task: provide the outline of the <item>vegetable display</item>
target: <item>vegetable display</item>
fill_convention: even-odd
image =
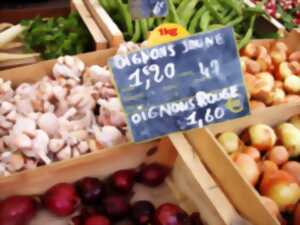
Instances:
[[[111,80],[111,74],[107,67],[95,65],[88,67],[77,57],[66,56],[59,58],[53,68],[53,74],[44,78],[33,84],[25,83],[21,84],[14,90],[11,85],[11,81],[0,80],[0,176],[7,175],[20,171],[30,169],[57,161],[78,157],[89,152],[127,142],[127,133],[125,116]],[[120,46],[119,53],[125,54],[131,49],[139,49],[138,45],[131,43],[126,43]]]
[[[47,59],[51,59],[56,58],[60,56],[67,55],[75,55],[79,53],[90,51],[91,49],[92,38],[80,17],[78,13],[72,13],[66,18],[63,17],[44,19],[38,17],[32,20],[25,20],[21,22],[22,25],[26,27],[26,28],[23,34],[23,40],[27,51],[35,51],[41,53],[42,58]]]
[[[252,109],[261,108],[268,106],[292,102],[296,102],[300,100],[300,77],[299,79],[300,71],[300,52],[289,48],[283,41],[274,41],[270,46],[262,45],[257,42],[250,42],[245,48],[241,50],[241,61],[247,88]]]
[[[117,0],[118,1],[99,0],[100,3],[118,25],[123,32],[126,40],[136,42],[141,42],[147,39],[147,33],[163,22],[173,22],[183,25],[191,34],[198,32],[211,30],[223,27],[224,26],[233,26],[235,30],[235,34],[239,42],[239,47],[242,47],[249,42],[255,33],[254,26],[257,17],[265,14],[261,7],[250,8],[238,0],[215,0],[211,1],[205,0],[201,1],[197,0],[184,0],[180,1],[174,0],[168,0],[169,8],[169,12],[167,18],[152,18],[136,20],[132,20],[129,10],[127,1]]]
[[[15,196],[5,199],[0,202],[0,225],[10,224],[11,225],[27,225],[34,221],[38,213],[42,206],[52,214],[62,219],[68,218],[70,225],[107,225],[124,222],[128,224],[145,225],[151,224],[156,225],[199,225],[203,224],[199,213],[195,212],[190,215],[178,205],[168,202],[157,204],[151,202],[150,195],[144,194],[146,199],[142,199],[141,196],[135,199],[136,191],[135,186],[138,184],[147,188],[144,192],[150,192],[154,189],[162,186],[170,171],[166,166],[156,163],[149,163],[135,169],[124,169],[117,171],[104,180],[93,177],[86,177],[79,180],[73,184],[69,183],[59,183],[48,189],[45,193],[40,196],[33,197],[27,196]]]
[[[262,197],[261,199],[265,206],[270,212],[275,217],[283,224],[290,224],[295,225],[299,224],[300,180],[300,125],[300,115],[295,115],[289,121],[279,124],[274,128],[266,124],[256,124],[251,126],[242,132],[239,136],[235,133],[230,131],[222,133],[216,137],[224,149],[230,156],[233,162],[241,173],[252,186],[257,188]]]
[[[295,28],[299,28],[300,24],[300,2],[297,0],[263,0],[265,1],[257,0],[253,0],[253,2],[259,5],[262,5],[267,13],[278,20],[283,24],[286,29],[291,30]]]

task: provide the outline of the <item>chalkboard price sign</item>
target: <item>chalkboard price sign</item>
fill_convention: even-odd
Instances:
[[[131,14],[134,19],[139,19],[151,17],[162,17],[167,16],[168,12],[168,4],[167,0],[129,0],[129,5]]]
[[[109,62],[123,104],[134,141],[137,142],[156,138],[174,132],[203,127],[207,125],[241,117],[249,114],[249,106],[238,54],[232,28],[228,27],[218,30],[198,34],[176,41],[146,49],[126,55],[116,55]]]

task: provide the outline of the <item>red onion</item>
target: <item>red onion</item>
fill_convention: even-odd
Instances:
[[[37,204],[35,200],[33,198],[25,196],[14,196],[6,199],[0,203],[0,225],[27,225],[30,221],[35,215],[37,210]]]
[[[54,186],[47,191],[43,197],[43,201],[46,208],[53,213],[58,216],[65,217],[63,216],[68,216],[75,212],[75,211],[79,205],[80,201],[80,200],[73,185],[65,183],[61,183]]]

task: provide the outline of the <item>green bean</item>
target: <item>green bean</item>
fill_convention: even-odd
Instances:
[[[131,41],[136,42],[138,42],[140,40],[141,36],[141,21],[137,20],[134,21],[135,26],[133,27],[135,27],[135,31],[132,37]]]
[[[106,0],[99,0],[100,3],[103,8],[108,12],[109,12],[113,9],[111,9],[108,1]]]
[[[210,12],[209,11],[205,11],[202,16],[200,20],[200,22],[199,26],[201,30],[202,31],[206,31],[211,20]]]
[[[155,20],[155,18],[148,18],[147,20],[148,30],[152,30],[154,26]]]
[[[222,24],[211,24],[213,25],[209,25],[208,30],[213,30],[222,28],[225,26]]]
[[[128,32],[129,35],[133,35],[133,27],[132,20],[131,16],[129,12],[128,6],[127,4],[123,4],[121,0],[115,0],[118,5],[118,9],[124,20],[124,24],[127,32]],[[113,2],[112,0],[111,2]]]
[[[163,19],[161,18],[155,18],[155,20],[154,25],[157,26],[158,26],[163,23]]]
[[[238,46],[239,49],[243,48],[250,40],[252,37],[253,33],[254,25],[256,18],[255,14],[254,17],[253,15],[250,19],[250,22],[249,27],[244,37],[239,41]]]
[[[213,5],[210,1],[211,0],[203,0],[204,4],[206,7],[210,12],[212,16],[218,20],[218,22],[222,23],[224,19],[216,10]]]
[[[147,20],[146,19],[142,19],[140,20],[141,24],[141,28],[143,40],[146,40],[147,38],[148,33],[147,24]]]
[[[177,7],[176,11],[179,17],[180,14],[181,16],[181,13],[185,11],[186,7],[188,4],[190,0],[182,0],[178,7]]]
[[[228,26],[236,26],[234,25],[238,24],[242,22],[244,18],[241,16],[240,16],[235,19],[231,21],[226,24]]]
[[[192,19],[191,21],[188,29],[190,33],[195,33],[197,25],[198,24],[200,19],[202,15],[205,11],[206,10],[205,6],[202,6],[196,13]]]
[[[198,0],[188,0],[188,2],[185,6],[184,10],[180,11],[180,10],[177,11],[178,15],[182,22],[182,25],[187,26],[188,23],[193,14],[194,14],[196,5],[198,2]],[[180,7],[179,5],[179,7],[178,10]]]
[[[236,12],[232,10],[224,19],[224,24],[226,24],[230,21],[235,17],[237,16]]]
[[[179,18],[174,5],[172,1],[173,0],[168,0],[169,12],[169,13],[165,21],[169,22],[173,22],[176,23],[181,24],[181,22]]]
[[[256,5],[255,7],[249,7],[245,8],[244,12],[247,13],[263,14],[264,14],[264,11],[261,6]]]
[[[175,5],[179,5],[181,1],[182,0],[173,0],[173,4]]]
[[[241,0],[219,0],[220,4],[225,5],[229,7],[239,15],[242,15],[242,5],[240,1]]]

